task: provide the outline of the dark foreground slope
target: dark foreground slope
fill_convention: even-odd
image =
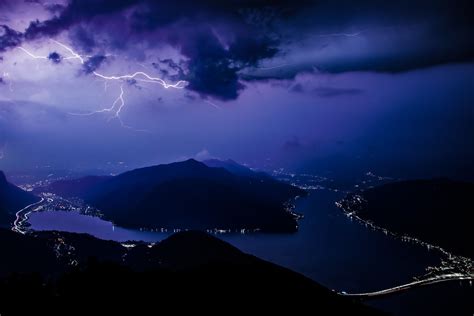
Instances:
[[[114,242],[100,241],[89,236],[54,232],[44,232],[36,236],[36,241],[42,243],[48,247],[60,244],[58,264],[62,265],[61,272],[54,276],[45,273],[38,275],[20,274],[0,279],[1,313],[24,311],[25,305],[18,310],[17,301],[27,298],[30,306],[54,310],[66,302],[74,302],[83,308],[98,303],[101,307],[119,308],[132,307],[136,310],[146,308],[158,309],[171,308],[178,310],[185,308],[215,313],[245,310],[262,309],[275,312],[281,308],[292,308],[293,311],[307,309],[313,313],[329,314],[376,315],[375,311],[341,296],[294,272],[243,253],[229,244],[204,233],[196,232],[179,233],[151,247],[142,243],[128,250]],[[22,261],[25,255],[20,247],[2,254]],[[65,258],[71,259],[79,252],[73,267],[67,266]],[[32,238],[16,235],[25,243],[32,242]],[[30,305],[40,299],[41,305]],[[10,239],[12,232],[4,232]],[[91,255],[86,259],[88,250]],[[31,255],[29,263],[33,265]]]
[[[14,272],[22,274],[28,274],[36,272],[40,272],[44,274],[51,274],[60,268],[56,257],[52,247],[48,247],[47,243],[43,240],[13,232],[9,230],[0,228],[0,278],[7,276]]]
[[[213,168],[191,159],[187,161],[132,170],[109,179],[101,179],[97,182],[81,180],[57,183],[45,189],[68,196],[76,194],[101,211],[105,218],[121,226],[139,228],[158,228],[216,229],[259,229],[263,231],[292,232],[297,229],[296,217],[287,211],[285,203],[296,196],[306,194],[303,190],[256,173],[252,176],[233,173],[223,168]],[[80,184],[81,190],[77,189],[75,183]],[[247,172],[252,172],[249,168]]]
[[[361,218],[373,221],[378,225],[401,234],[406,234],[445,248],[455,254],[467,256],[474,258],[474,248],[471,241],[472,237],[472,217],[474,209],[474,183],[460,182],[445,179],[435,179],[431,180],[424,180],[406,181],[387,184],[360,192],[363,201],[358,202],[353,198],[357,195],[349,195],[345,202],[345,208],[353,208]]]
[[[39,198],[15,186],[7,181],[4,173],[0,170],[0,227],[7,227],[11,225],[15,218],[15,213],[28,205],[39,201]]]

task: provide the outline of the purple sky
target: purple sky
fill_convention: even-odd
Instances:
[[[231,158],[254,166],[285,167],[317,172],[327,169],[370,169],[416,176],[450,175],[473,176],[474,142],[474,41],[473,10],[470,1],[461,1],[455,6],[448,1],[403,1],[395,3],[376,1],[256,1],[233,1],[69,0],[0,0],[0,170],[26,170],[44,166],[55,168],[101,168],[109,166],[137,167],[191,157]],[[141,75],[128,80],[105,80],[102,76],[120,76],[142,72],[171,84],[177,84],[180,89],[168,88]]]

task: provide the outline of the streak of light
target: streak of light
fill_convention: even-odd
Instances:
[[[16,48],[22,51],[32,58],[35,59],[43,59],[47,60],[48,58],[49,57],[45,56],[36,55],[32,53],[24,48],[20,46]]]
[[[221,109],[223,108],[214,103],[208,100],[204,100],[204,102],[210,105],[219,110],[223,110]]]
[[[322,34],[318,34],[315,36],[322,37],[356,37],[362,34],[362,31],[357,31],[359,32],[349,33],[336,33]]]

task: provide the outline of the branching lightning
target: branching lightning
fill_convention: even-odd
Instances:
[[[161,85],[166,89],[170,88],[183,89],[187,84],[187,82],[182,80],[179,81],[174,84],[167,83],[161,78],[157,77],[153,77],[146,73],[141,71],[136,72],[132,74],[128,74],[116,76],[107,76],[97,72],[93,71],[92,73],[96,76],[102,79],[107,80],[119,80],[134,79],[141,76],[147,79],[141,79],[140,81],[148,82],[157,83]],[[72,56],[66,57],[63,59],[78,59],[81,64],[85,64],[84,57],[91,57],[89,56],[82,56],[78,54],[73,50],[69,47],[57,41],[54,40],[52,41],[67,50]]]
[[[100,79],[104,80],[104,91],[107,91],[107,81],[124,81],[132,79],[142,82],[159,84],[166,89],[172,88],[177,89],[184,89],[189,82],[182,80],[180,80],[173,84],[167,82],[161,78],[152,76],[145,72],[139,71],[129,74],[118,75],[116,76],[102,74],[94,70],[92,74]],[[95,111],[84,113],[69,113],[67,114],[78,116],[88,116],[100,113],[111,113],[113,114],[108,120],[117,119],[120,123],[122,127],[141,132],[147,132],[149,131],[135,129],[124,123],[120,115],[124,107],[126,106],[124,98],[124,94],[123,83],[120,87],[120,93],[113,103],[110,107]],[[62,60],[71,60],[76,59],[83,65],[86,63],[85,58],[89,58],[92,56],[80,55],[68,46],[55,40],[51,40],[56,44],[68,52],[71,56],[61,57]],[[33,59],[38,59],[49,60],[48,56],[35,55],[23,47],[16,47]]]

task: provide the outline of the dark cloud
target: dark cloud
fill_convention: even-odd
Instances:
[[[188,88],[203,95],[208,95],[223,100],[229,100],[237,98],[239,93],[244,87],[240,73],[241,70],[247,67],[256,66],[259,60],[272,57],[276,54],[277,49],[271,46],[264,38],[257,44],[258,40],[250,37],[246,38],[243,37],[225,49],[214,35],[209,34],[196,38],[196,45],[192,45],[193,49],[187,49],[182,51],[189,60],[187,64],[188,75],[183,78],[189,82]]]
[[[182,66],[181,66],[177,63],[171,59],[162,59],[158,62],[167,66],[171,69],[177,72],[182,72]]]
[[[186,65],[179,65],[174,62],[164,61],[174,72],[161,68],[162,73],[172,79],[180,79],[189,81],[187,88],[202,95],[211,96],[224,100],[236,99],[243,86],[237,72],[243,68],[254,65],[262,58],[272,57],[277,51],[277,42],[264,33],[262,18],[255,18],[255,11],[268,3],[260,1],[232,1],[224,3],[210,0],[198,3],[194,1],[162,2],[147,1],[74,0],[56,16],[49,20],[31,22],[24,35],[27,40],[55,36],[65,30],[70,30],[69,35],[76,45],[86,52],[91,52],[96,44],[94,34],[104,32],[110,37],[117,37],[109,41],[115,48],[128,49],[127,41],[151,41],[147,37],[154,32],[159,32],[161,28],[170,26],[160,39],[178,48],[184,56],[188,58]],[[217,19],[219,26],[226,30],[225,43],[213,31],[212,27],[205,27],[196,32],[194,24],[208,25],[207,21]],[[104,59],[92,58],[84,65],[85,73],[93,72]],[[113,20],[121,30],[120,34],[101,28],[102,22],[106,23]],[[243,9],[252,11],[254,17],[249,23]],[[128,18],[122,14],[126,8],[130,13]],[[251,29],[256,23],[260,24],[260,29]],[[285,3],[279,0],[276,4]]]
[[[12,48],[17,46],[21,43],[22,39],[22,34],[12,29],[6,25],[0,25],[0,52],[2,52],[10,48]]]
[[[54,63],[55,64],[59,64],[61,62],[62,58],[60,54],[56,52],[53,52],[48,55],[48,59]]]
[[[81,49],[85,52],[87,53],[91,53],[96,45],[96,42],[94,38],[93,33],[88,31],[85,27],[79,25],[70,30],[69,36],[74,43]]]
[[[278,51],[278,41],[273,38],[272,34],[263,32],[263,28],[255,29],[253,24],[246,22],[246,16],[239,13],[239,7],[256,5],[251,1],[242,3],[232,1],[224,5],[216,1],[208,1],[199,5],[191,1],[182,1],[178,6],[169,4],[163,6],[149,3],[142,8],[136,11],[132,18],[132,28],[135,33],[151,32],[174,23],[172,27],[168,28],[169,33],[165,36],[165,41],[179,49],[181,54],[185,56],[187,61],[179,64],[169,59],[165,59],[153,65],[165,76],[171,79],[188,81],[187,89],[196,92],[204,97],[209,96],[223,100],[229,100],[236,99],[244,86],[240,81],[239,71],[246,67],[254,66],[263,58],[273,57]],[[209,17],[219,20],[218,24],[222,24],[218,29],[224,34],[218,34],[215,29],[207,23]],[[170,72],[174,72],[175,76],[170,76]],[[168,69],[164,68],[164,63]]]
[[[250,36],[246,35],[238,38],[230,45],[229,49],[229,53],[232,60],[241,64],[239,65],[242,69],[244,67],[255,66],[261,59],[273,57],[278,51],[277,46],[279,44],[277,40],[264,36]]]
[[[46,10],[53,14],[58,14],[62,12],[65,8],[65,6],[60,4],[54,3],[46,3],[42,5]]]
[[[299,73],[312,71],[316,69],[321,72],[338,73],[356,71],[364,71],[397,73],[449,63],[473,62],[474,55],[474,2],[466,0],[457,1],[454,5],[453,1],[374,1],[366,0],[357,2],[340,0],[314,2],[303,10],[286,17],[288,22],[281,31],[291,40],[286,45],[286,55],[291,62],[284,67],[272,69],[253,69],[242,75],[247,80],[282,79],[292,79]],[[301,53],[307,51],[306,55]]]
[[[72,0],[61,12],[59,15],[49,20],[43,21],[32,21],[25,32],[25,37],[28,39],[34,39],[45,36],[54,36],[75,25],[86,21],[94,17],[108,14],[122,10],[132,5],[137,3],[137,1],[129,0]]]
[[[233,65],[229,52],[222,45],[216,37],[209,30],[206,32],[199,32],[193,36],[192,41],[187,41],[183,42],[182,52],[189,60],[187,67],[188,74],[184,78],[189,82],[188,89],[195,91],[203,95],[210,95],[225,100],[236,99],[239,91],[244,87],[239,81],[237,73],[239,69],[238,65]]]
[[[294,4],[290,4],[285,0],[230,0],[226,1],[214,0],[205,0],[197,1],[191,0],[165,1],[142,0],[137,2],[136,11],[131,16],[131,20],[134,30],[139,32],[152,30],[173,24],[181,20],[200,20],[204,22],[208,22],[213,20],[226,22],[251,24],[262,27],[265,24],[271,22],[271,18],[277,10],[279,12],[289,12],[293,10]],[[299,1],[301,8],[305,7],[310,1]]]
[[[86,60],[83,65],[83,72],[86,74],[90,74],[97,70],[106,59],[107,57],[103,55],[94,55]]]
[[[161,75],[164,78],[168,79],[172,81],[176,81],[184,79],[185,75],[185,70],[186,64],[183,60],[178,63],[168,57],[167,59],[160,59],[159,62],[153,62],[152,65]]]
[[[134,87],[139,90],[142,90],[142,87],[141,87],[136,79],[127,79],[126,82],[129,86]]]
[[[187,89],[194,91],[203,96],[209,96],[223,100],[229,100],[236,99],[244,87],[239,72],[246,67],[256,66],[261,59],[273,57],[277,52],[277,41],[264,34],[252,31],[247,25],[232,30],[234,36],[229,42],[222,38],[210,27],[182,25],[184,32],[168,39],[172,45],[179,48],[182,55],[186,58],[186,62],[179,65],[167,62],[168,67],[180,74],[182,79],[189,82]]]
[[[55,16],[45,21],[32,21],[23,35],[5,26],[0,28],[0,51],[18,45],[23,38],[32,39],[56,36],[67,29],[74,44],[84,52],[91,53],[101,44],[110,48],[128,50],[138,42],[150,47],[168,44],[180,51],[186,61],[181,63],[168,59],[163,59],[157,64],[162,75],[171,80],[189,80],[187,88],[201,95],[226,100],[236,99],[244,86],[243,81],[294,78],[298,73],[311,71],[315,68],[320,71],[334,73],[356,71],[399,72],[446,63],[473,61],[474,55],[474,13],[472,0],[461,0],[454,3],[448,0],[392,1],[362,0],[357,2],[346,0],[318,1],[212,0],[194,1],[188,0],[166,1],[138,0],[71,0],[68,5],[51,8]],[[275,57],[281,60],[292,59],[290,65],[278,69],[261,71],[257,69],[261,62]],[[92,57],[84,67],[84,73],[93,72],[104,61],[103,57]],[[353,91],[320,90],[314,93],[324,96],[357,93]]]

